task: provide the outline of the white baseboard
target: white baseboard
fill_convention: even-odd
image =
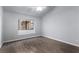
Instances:
[[[38,36],[34,36],[23,38],[16,39],[5,41],[3,41],[3,44],[9,42],[21,40],[24,40],[30,38],[37,37],[41,35],[36,35]]]
[[[58,39],[54,37],[43,35],[43,37],[46,37],[57,41],[68,44],[78,47],[79,47],[79,45],[77,44],[76,44],[69,42]]]
[[[68,42],[67,41],[63,41],[63,40],[58,39],[54,37],[48,36],[48,35],[42,35],[43,37],[46,37],[63,43],[69,44],[77,47],[79,47],[79,45],[75,44],[74,43]],[[17,41],[17,40],[27,39],[27,38],[20,38],[20,39],[8,40],[8,41],[4,41],[3,44],[0,45],[0,49],[2,47],[2,45],[7,42]],[[32,37],[28,37],[28,38],[32,38],[32,37],[38,37],[38,36],[32,36]],[[40,35],[39,35],[40,36]]]

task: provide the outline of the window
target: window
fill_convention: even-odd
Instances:
[[[25,20],[24,22],[24,20],[20,22],[19,21],[18,25],[19,23],[18,28],[19,26],[18,30],[33,30],[34,28],[33,27],[33,23],[34,22]]]
[[[28,19],[29,20],[25,19],[19,19],[18,22],[18,34],[23,35],[21,34],[26,34],[35,33],[34,26],[34,22],[32,20]]]

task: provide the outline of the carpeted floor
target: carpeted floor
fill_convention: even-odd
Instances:
[[[42,37],[34,37],[36,38],[31,38],[18,41],[13,42],[5,43],[1,49],[0,47],[0,52],[3,53],[76,53],[77,52],[78,54],[79,50],[79,47],[77,47],[67,44],[56,41],[48,38]]]

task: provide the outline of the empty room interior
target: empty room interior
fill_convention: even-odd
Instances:
[[[79,6],[0,6],[0,53],[79,53],[79,35],[78,37],[79,33]]]

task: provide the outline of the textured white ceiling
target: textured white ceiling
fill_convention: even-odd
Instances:
[[[49,12],[54,8],[54,6],[50,6],[52,7],[48,6],[41,6],[45,9],[41,11],[37,11],[36,8],[40,6],[3,6],[4,11],[8,11],[13,12],[24,14],[30,16],[38,17],[42,17]]]

